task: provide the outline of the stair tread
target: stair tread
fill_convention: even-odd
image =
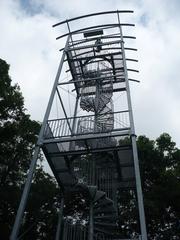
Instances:
[[[106,198],[101,201],[99,201],[95,206],[94,204],[94,208],[98,208],[110,205],[114,204],[113,203],[113,201],[111,200],[109,200]]]
[[[96,214],[97,213],[112,213],[110,214],[116,213],[116,212],[115,208],[110,208],[112,209],[106,208],[104,209],[94,209],[94,213]]]
[[[96,225],[97,225],[109,227],[117,227],[117,224],[108,222],[97,222],[97,221],[93,223]]]
[[[95,198],[97,190],[97,187],[95,186],[89,186],[89,192],[92,200]]]
[[[95,195],[93,203],[94,202],[95,202],[99,200],[100,199],[101,199],[106,196],[105,192],[101,191],[96,191],[96,195]]]
[[[105,215],[101,216],[95,216],[94,218],[95,220],[99,220],[103,219],[104,221],[104,219],[111,220],[117,220],[117,216],[111,215]]]
[[[96,231],[104,233],[108,235],[112,235],[110,236],[114,235],[111,230],[109,231],[106,229],[98,227],[95,226],[94,228]]]

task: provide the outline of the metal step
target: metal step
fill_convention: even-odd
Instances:
[[[93,201],[97,193],[97,186],[88,186],[89,191],[92,201]]]
[[[108,222],[96,222],[98,221],[94,222],[94,225],[96,225],[108,228],[110,227],[112,230],[113,227],[117,227],[117,224]]]
[[[105,213],[109,214],[113,214],[117,212],[116,211],[114,207],[112,208],[98,209],[94,209],[94,214],[100,214],[98,213],[107,214]]]
[[[93,201],[94,203],[106,196],[105,192],[101,191],[97,191],[95,197]]]
[[[94,209],[97,208],[101,208],[109,205],[113,205],[113,201],[109,199],[106,198],[96,204],[94,205]]]
[[[98,232],[101,232],[107,235],[112,236],[114,235],[110,229],[109,231],[106,229],[94,226],[94,230]]]
[[[118,219],[117,216],[111,215],[101,215],[99,216],[95,216],[94,219],[97,220],[110,220],[108,221],[114,220],[112,221],[116,220],[115,221]]]

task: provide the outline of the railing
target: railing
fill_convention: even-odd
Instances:
[[[68,239],[75,240],[86,240],[88,236],[87,235],[87,229],[85,225],[79,224],[75,223],[77,224],[68,223],[68,222],[66,219],[64,222],[64,227],[63,238],[61,239],[66,240],[70,240]]]
[[[127,111],[121,111],[112,113],[104,114],[100,114],[99,113],[98,118],[102,116],[102,117],[111,118],[113,117],[113,122],[114,127],[111,131],[107,129],[106,128],[103,124],[100,127],[98,122],[98,127],[96,124],[95,115],[89,115],[83,116],[58,119],[48,120],[47,123],[44,133],[44,138],[47,139],[54,138],[58,138],[74,136],[92,134],[104,133],[108,132],[121,131],[125,129],[129,129],[130,128],[129,117],[129,112]]]

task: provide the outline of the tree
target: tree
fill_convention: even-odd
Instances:
[[[27,205],[25,213],[24,223],[22,228],[20,234],[23,240],[29,240],[36,239],[43,240],[50,239],[48,240],[54,239],[56,228],[58,216],[57,215],[57,211],[59,206],[60,198],[59,190],[55,182],[54,178],[47,173],[44,172],[42,168],[38,168],[36,171],[35,177],[31,187],[31,189]]]
[[[8,74],[9,67],[4,60],[0,60],[0,124],[0,149],[1,153],[0,157],[1,169],[1,174],[0,183],[1,187],[9,185],[17,185],[21,183],[24,179],[24,175],[22,171],[26,172],[28,168],[32,153],[32,149],[36,141],[36,134],[38,134],[39,129],[40,125],[35,121],[30,120],[30,116],[25,113],[24,100],[21,93],[18,85],[12,86],[10,78]]]
[[[9,69],[9,65],[4,60],[0,59],[0,197],[0,239],[2,240],[9,239],[10,235],[19,203],[24,183],[26,179],[29,166],[35,144],[37,140],[37,134],[39,133],[40,125],[38,122],[31,120],[29,115],[26,112],[24,105],[24,100],[18,84],[13,85],[8,73]],[[54,198],[57,194],[57,188],[53,178],[48,174],[43,171],[41,163],[37,168],[35,177],[32,186],[29,203],[27,207],[22,229],[23,231],[27,231],[28,228],[31,228],[31,234],[28,233],[29,239],[33,239],[33,235],[36,231],[36,235],[35,240],[38,236],[45,235],[38,239],[47,239],[46,237],[50,228],[40,232],[46,225],[46,220],[53,221],[54,217],[50,217],[52,212],[56,215],[56,208],[53,209],[52,205],[58,201]],[[52,240],[52,236],[47,238]],[[22,238],[26,239],[27,235]],[[47,218],[48,212],[50,216]],[[37,200],[34,202],[34,198]]]
[[[4,61],[0,59],[0,230],[0,239],[4,240],[8,239],[11,232],[19,202],[36,141],[40,126],[38,122],[31,120],[24,107],[24,100],[17,84],[13,85],[8,73],[9,69],[9,65]],[[137,142],[145,204],[145,210],[149,236],[148,240],[164,239],[162,240],[180,239],[180,151],[172,140],[169,134],[165,133],[155,140],[151,140],[145,136],[138,136]],[[59,206],[59,190],[53,177],[44,172],[41,161],[37,167],[35,176],[32,185],[28,203],[25,212],[22,226],[20,234],[22,239],[28,240],[35,239],[53,239],[55,234],[55,227],[57,223],[57,210]],[[124,206],[122,203],[120,209],[122,217],[119,221],[124,221],[135,233],[137,225],[135,221],[137,213],[135,210],[135,205],[132,199],[136,200],[135,196],[130,193],[125,192],[124,197]],[[124,229],[124,236],[130,229]],[[132,219],[128,219],[131,214]],[[38,157],[42,160],[42,156]]]
[[[172,140],[169,134],[163,133],[154,141],[144,136],[139,136],[137,140],[141,171],[142,181],[144,193],[146,218],[148,228],[149,238],[147,239],[164,239],[180,239],[180,151]]]

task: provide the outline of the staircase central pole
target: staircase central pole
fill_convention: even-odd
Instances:
[[[56,236],[55,240],[60,240],[60,236],[62,236],[62,225],[63,213],[64,203],[64,199],[62,196],[61,201],[59,213],[58,223],[57,227]]]
[[[89,220],[89,233],[88,240],[93,240],[94,231],[93,220],[93,204],[91,201],[90,205]]]

